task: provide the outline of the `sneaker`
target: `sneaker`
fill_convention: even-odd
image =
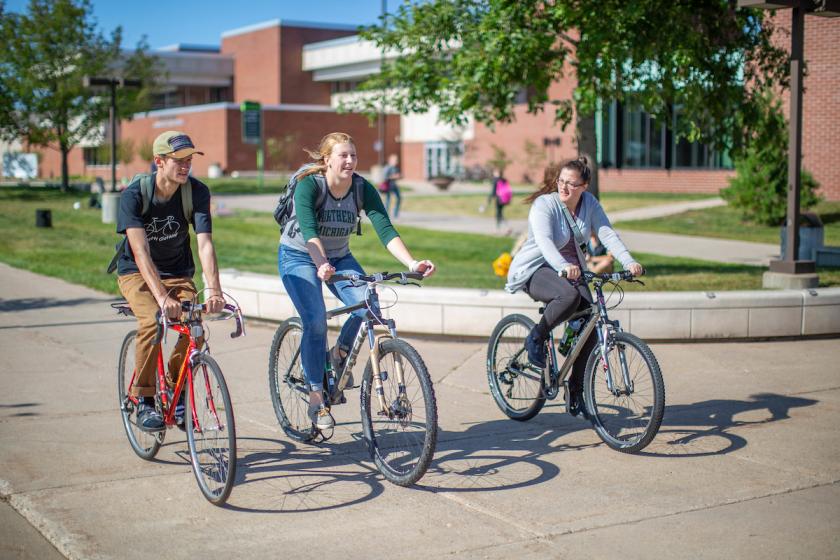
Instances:
[[[321,404],[309,407],[309,417],[316,428],[320,430],[324,430],[333,428],[336,425],[328,407],[322,403]]]
[[[589,420],[590,416],[585,404],[583,394],[581,390],[570,390],[570,391],[567,403],[567,412],[574,417],[581,415],[584,419]]]
[[[535,330],[532,330],[527,337],[525,341],[525,346],[528,356],[529,361],[534,365],[542,369],[546,367],[546,355],[545,342],[537,339]]]
[[[137,409],[137,425],[140,430],[148,432],[155,432],[163,430],[166,427],[160,414],[153,405],[148,404],[144,401],[141,400]]]

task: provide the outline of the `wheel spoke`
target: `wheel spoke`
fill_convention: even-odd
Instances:
[[[208,356],[203,356],[193,371],[192,395],[188,400],[187,428],[194,471],[200,487],[208,500],[216,504],[223,503],[229,494],[235,474],[236,456],[235,430],[229,395],[218,365]]]
[[[523,315],[511,315],[503,319],[496,327],[489,341],[487,362],[488,372],[488,380],[493,397],[500,409],[511,418],[519,420],[527,420],[537,414],[545,402],[542,376],[531,371],[524,348],[524,342],[534,323]]]
[[[366,437],[373,452],[376,464],[387,478],[396,484],[409,485],[419,479],[427,469],[433,455],[437,434],[437,414],[434,394],[428,374],[421,358],[411,346],[400,340],[382,341],[379,366],[383,376],[383,395],[388,407],[388,415],[380,414],[378,400],[372,386],[372,366],[368,363],[363,384],[363,421]],[[400,392],[396,371],[396,360],[401,362],[405,387],[404,392]]]
[[[300,351],[302,328],[298,319],[294,318],[281,324],[274,336],[270,352],[269,367],[269,382],[273,407],[279,423],[286,434],[291,437],[306,442],[313,437],[312,423],[308,416],[309,392],[302,365]]]
[[[653,354],[644,342],[626,333],[617,333],[615,344],[608,345],[606,362],[611,372],[617,395],[607,388],[606,375],[600,355],[601,347],[596,348],[589,361],[586,381],[588,406],[593,414],[593,423],[600,437],[610,446],[621,451],[635,452],[645,447],[654,438],[661,422],[664,409],[664,389],[658,364]],[[623,353],[634,391],[628,392],[621,370],[621,353]]]

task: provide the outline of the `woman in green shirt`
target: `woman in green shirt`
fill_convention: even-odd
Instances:
[[[282,281],[302,321],[301,359],[305,375],[310,388],[309,416],[318,429],[327,429],[335,425],[323,396],[323,379],[326,362],[326,309],[322,294],[322,283],[330,279],[333,274],[365,274],[349,249],[349,237],[355,229],[360,210],[364,210],[382,243],[394,257],[413,272],[421,272],[426,276],[433,274],[436,268],[430,260],[415,260],[392,225],[378,193],[370,183],[355,173],[357,165],[357,155],[353,139],[345,133],[330,133],[322,139],[317,152],[309,152],[315,163],[299,175],[294,197],[294,210],[282,233],[279,251],[279,270]],[[362,323],[367,310],[361,309],[349,316],[341,330],[337,343],[329,352],[335,370],[340,367]],[[365,287],[354,287],[347,281],[328,284],[329,290],[347,306],[363,300]],[[327,185],[327,194],[318,208],[320,183]]]

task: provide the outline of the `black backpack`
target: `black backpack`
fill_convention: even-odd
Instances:
[[[139,177],[142,202],[142,210],[141,215],[145,222],[149,211],[154,193],[153,175],[147,174],[138,174],[134,176],[129,184],[133,184]],[[184,184],[179,188],[184,216],[188,223],[192,222],[193,207],[192,200],[192,182],[193,178],[189,176],[189,182],[190,188],[183,188]],[[107,273],[111,273],[116,270],[120,257],[124,254],[127,243],[127,235],[123,235],[123,237],[115,246],[116,251],[107,269]]]
[[[310,162],[302,166],[290,177],[285,190],[279,198],[273,214],[275,220],[283,233],[294,211],[294,195],[300,174],[316,165]],[[361,220],[360,215],[364,201],[364,186],[365,180],[359,175],[354,173],[351,187],[355,199],[357,215],[357,225],[356,234],[361,236]],[[315,208],[316,212],[324,207],[328,191],[328,187],[325,176],[316,172],[313,176],[319,188]]]

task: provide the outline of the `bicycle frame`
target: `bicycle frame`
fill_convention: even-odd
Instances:
[[[619,361],[621,365],[624,387],[623,391],[616,389],[615,382],[611,368],[606,358],[611,337],[610,332],[622,332],[619,321],[609,319],[608,311],[602,289],[603,279],[595,277],[591,280],[591,288],[584,275],[583,279],[591,293],[594,292],[593,302],[589,308],[574,313],[568,320],[586,317],[586,321],[568,355],[558,369],[558,360],[553,330],[549,334],[549,366],[544,371],[544,381],[546,387],[557,387],[566,380],[573,365],[578,358],[586,342],[593,332],[597,333],[598,343],[601,348],[601,360],[605,375],[605,381],[610,392],[617,396],[623,392],[628,395],[633,392],[633,385],[625,357],[624,352],[619,352]]]
[[[391,319],[386,319],[379,314],[373,315],[373,309],[378,310],[378,296],[375,283],[369,283],[365,299],[361,302],[327,311],[326,316],[328,320],[334,317],[351,313],[359,309],[367,308],[373,317],[368,317],[362,324],[351,348],[344,366],[339,372],[335,372],[338,391],[343,391],[346,385],[347,377],[345,373],[354,367],[363,342],[367,338],[371,355],[373,385],[379,406],[379,414],[389,415],[389,408],[384,396],[384,390],[379,363],[379,355],[380,341],[389,338],[397,338],[395,322]],[[398,358],[395,362],[398,385],[401,394],[405,392],[405,380],[403,367],[401,362]],[[374,330],[377,323],[387,327],[389,332],[376,335]]]
[[[189,390],[190,407],[196,434],[204,431],[199,422],[196,413],[192,366],[195,362],[195,358],[207,350],[199,350],[195,339],[204,336],[204,327],[197,309],[190,307],[185,309],[188,313],[188,317],[184,322],[174,323],[169,323],[164,315],[160,329],[158,339],[170,329],[188,338],[189,342],[184,359],[179,368],[172,395],[180,395],[186,385]],[[158,394],[160,401],[161,408],[164,412],[163,419],[166,426],[176,425],[175,414],[175,407],[169,401],[168,391],[162,389]],[[156,367],[159,387],[166,387],[165,372],[162,341],[157,343],[158,353]],[[237,323],[236,331],[230,335],[235,338],[244,334],[240,308],[227,305],[226,310],[235,312]],[[214,400],[209,398],[209,405],[217,422],[217,428],[221,427]],[[136,366],[128,386],[129,396],[137,375]],[[127,396],[136,406],[138,402],[138,397]]]
[[[192,365],[194,356],[200,353],[194,339],[191,335],[189,326],[185,324],[170,324],[168,328],[188,337],[189,343],[185,357],[180,367],[172,395],[179,395],[186,384],[189,388],[189,396],[192,405],[194,425],[199,428],[198,419],[195,414],[193,387],[192,378],[193,374]],[[165,412],[163,418],[165,425],[175,425],[175,406],[170,406],[168,393],[165,389],[158,393],[161,401],[161,407]],[[156,368],[158,377],[159,387],[166,387],[165,370],[163,359],[163,350],[162,343],[157,343],[158,351]],[[137,368],[134,369],[128,389],[129,393],[137,377]],[[135,404],[139,402],[139,397],[129,396],[128,398]]]

